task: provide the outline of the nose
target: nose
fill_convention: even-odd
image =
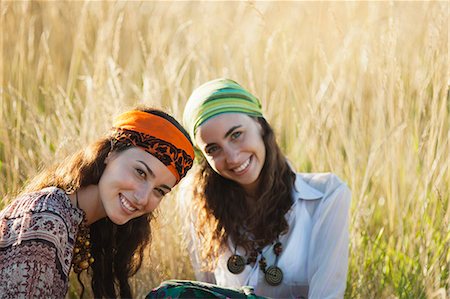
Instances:
[[[238,158],[239,154],[239,153],[238,149],[232,146],[228,145],[229,146],[224,147],[224,151],[226,162],[229,164],[234,164],[239,162]]]
[[[160,201],[155,195],[153,195],[154,184],[150,182],[147,182],[142,184],[137,188],[136,189],[134,195],[136,202],[139,208],[143,211],[147,213],[151,212],[156,209]]]
[[[141,206],[146,206],[149,200],[150,200],[150,196],[152,188],[151,184],[150,184],[145,183],[141,184],[135,189],[134,196],[136,203]]]

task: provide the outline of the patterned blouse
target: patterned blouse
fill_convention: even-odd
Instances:
[[[0,298],[64,298],[68,289],[68,277],[71,265],[75,238],[80,224],[83,218],[83,211],[72,206],[69,198],[63,190],[53,187],[49,187],[38,191],[22,195],[0,212]]]

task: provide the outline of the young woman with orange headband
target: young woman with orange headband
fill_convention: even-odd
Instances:
[[[109,134],[53,167],[44,171],[32,181],[18,197],[0,212],[0,298],[64,298],[68,289],[68,277],[71,268],[78,274],[89,268],[93,293],[95,298],[128,298],[132,296],[128,279],[137,272],[141,265],[145,246],[150,242],[150,223],[152,212],[159,204],[162,199],[186,174],[192,165],[194,156],[193,146],[187,133],[174,118],[157,109],[139,109],[126,112],[117,117]]]

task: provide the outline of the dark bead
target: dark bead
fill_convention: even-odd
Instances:
[[[279,242],[278,242],[274,245],[273,250],[275,254],[275,255],[279,256],[281,253],[283,249],[282,246],[283,245]]]
[[[267,265],[266,261],[264,257],[261,257],[260,261],[259,262],[260,269],[264,272],[265,272],[265,269]]]
[[[282,251],[282,247],[277,247],[279,248],[275,248],[274,251],[275,255],[279,256],[280,255]]]

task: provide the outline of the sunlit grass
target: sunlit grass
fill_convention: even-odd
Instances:
[[[442,2],[200,2],[15,2],[1,1],[0,6],[1,79],[0,108],[0,195],[2,207],[37,170],[93,140],[108,129],[113,115],[137,104],[145,104],[167,109],[181,120],[183,106],[192,89],[205,81],[222,75],[235,79],[262,99],[266,116],[273,125],[289,158],[299,171],[333,171],[344,179],[352,189],[351,254],[346,297],[352,298],[450,298],[450,272],[449,129],[450,125],[448,87],[449,64],[448,57],[448,2]],[[186,246],[182,241],[182,216],[177,211],[174,197],[168,197],[161,206],[148,261],[132,283],[136,294],[140,298],[162,280],[172,278],[193,279]]]

